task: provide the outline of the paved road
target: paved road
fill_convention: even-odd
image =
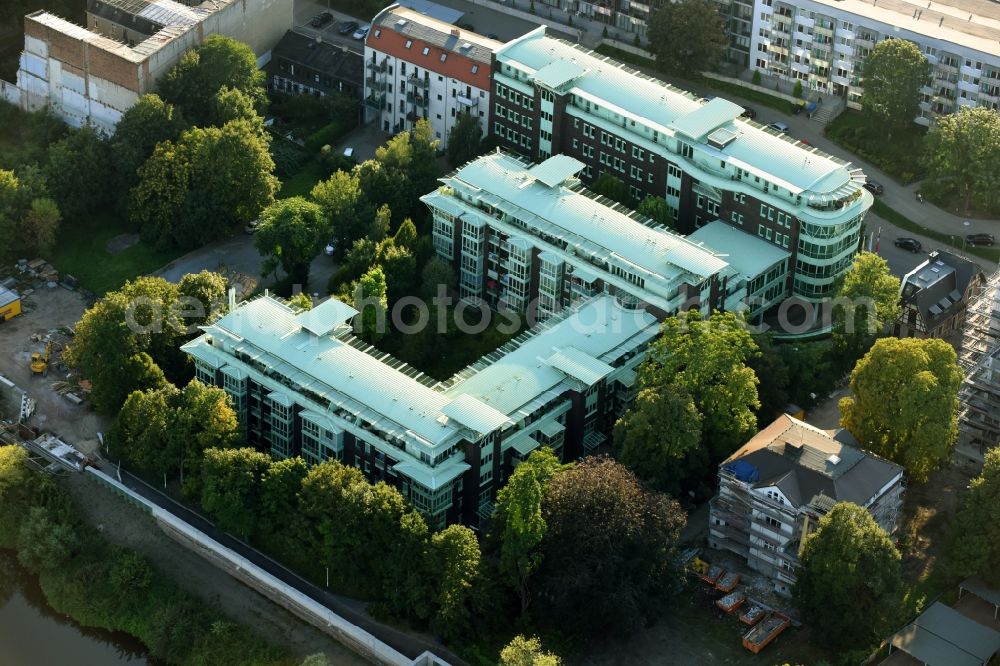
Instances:
[[[153,273],[172,282],[178,282],[183,275],[208,270],[213,271],[223,265],[238,272],[256,279],[259,284],[269,284],[274,281],[270,278],[261,279],[261,258],[253,244],[253,235],[241,234],[201,247],[177,259]],[[311,294],[327,295],[327,282],[338,267],[331,258],[321,253],[311,262],[308,288],[306,291]]]
[[[288,585],[328,608],[353,624],[362,628],[403,654],[415,658],[426,651],[431,651],[455,666],[463,666],[465,662],[445,648],[442,644],[413,635],[374,621],[365,611],[366,604],[357,600],[328,592],[306,580],[264,554],[232,536],[219,530],[204,517],[179,503],[125,470],[121,470],[121,482],[132,490],[239,554]],[[107,474],[117,478],[118,469],[110,463],[102,461],[99,467]]]

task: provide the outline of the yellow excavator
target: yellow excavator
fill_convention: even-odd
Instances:
[[[44,354],[37,352],[32,354],[30,365],[32,375],[46,375],[52,347],[52,343],[48,342],[45,347]]]

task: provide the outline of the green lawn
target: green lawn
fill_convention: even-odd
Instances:
[[[119,287],[126,281],[151,272],[165,265],[183,254],[184,250],[157,251],[147,244],[140,242],[116,255],[109,254],[106,249],[107,242],[114,237],[131,231],[125,222],[110,214],[91,218],[86,224],[64,223],[55,248],[47,258],[60,273],[69,273],[78,279],[82,288],[89,290],[98,296]]]
[[[277,198],[287,198],[295,196],[308,197],[315,184],[327,176],[327,170],[322,163],[322,159],[318,156],[307,161],[294,173],[283,181],[281,188],[277,194]]]
[[[921,156],[925,130],[915,124],[903,131],[899,131],[890,138],[881,128],[873,128],[860,112],[849,110],[842,113],[825,127],[824,132],[829,139],[849,151],[873,163],[896,180],[905,185],[921,178]]]

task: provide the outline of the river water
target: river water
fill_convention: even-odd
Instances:
[[[13,554],[8,551],[0,551],[0,666],[114,666],[118,665],[141,666],[152,666],[141,643],[128,635],[84,628],[57,613],[48,606],[35,578],[21,568]]]

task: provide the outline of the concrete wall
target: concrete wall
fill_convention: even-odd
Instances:
[[[248,560],[120,483],[110,476],[89,466],[85,471],[116,492],[150,513],[166,534],[225,572],[329,635],[352,650],[375,663],[387,666],[449,666],[445,662],[431,653],[423,653],[415,659],[410,659],[364,630],[348,622],[318,602],[284,583]]]

